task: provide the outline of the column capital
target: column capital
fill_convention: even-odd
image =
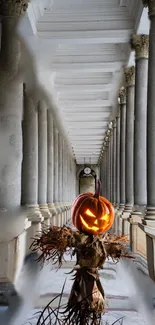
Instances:
[[[103,143],[104,148],[106,149],[108,146],[106,139],[106,137]]]
[[[109,136],[106,135],[105,140],[106,143],[110,142],[109,141]]]
[[[111,133],[111,130],[113,129],[113,121],[110,121],[108,125],[108,129]],[[110,133],[109,133],[109,134],[110,134]]]
[[[109,128],[106,133],[106,135],[108,138],[111,134],[111,130]]]
[[[113,128],[116,128],[116,117],[112,122]]]
[[[144,34],[140,35],[138,35],[134,34],[131,39],[130,43],[131,45],[131,49],[134,50],[135,50],[136,55],[136,59],[147,58],[148,58],[149,50],[149,35]]]
[[[26,11],[28,7],[28,4],[29,0],[0,0],[0,15],[4,16],[5,17],[18,17],[24,14]]]
[[[151,16],[155,16],[155,0],[142,0],[142,2],[144,6],[144,7],[148,7],[148,10],[149,18],[151,18]]]
[[[133,66],[125,68],[124,72],[126,84],[126,87],[134,86],[135,84],[135,68],[136,67]]]
[[[120,104],[126,104],[126,88],[122,87],[121,87],[119,91],[119,97],[118,95],[120,102]]]

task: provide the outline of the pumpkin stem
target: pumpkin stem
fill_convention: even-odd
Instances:
[[[95,195],[94,193],[94,198],[98,198],[99,199],[100,192],[101,188],[101,184],[100,180],[97,180],[96,184]]]

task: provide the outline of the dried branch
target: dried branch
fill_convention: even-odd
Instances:
[[[105,249],[107,256],[107,258],[111,257],[114,262],[118,262],[120,259],[121,258],[130,258],[134,259],[134,255],[133,257],[129,252],[126,247],[128,242],[127,237],[128,236],[118,236],[114,234],[106,233],[103,238],[103,241]]]
[[[71,247],[72,236],[72,232],[71,228],[53,226],[48,229],[47,230],[43,229],[41,234],[36,237],[33,242],[30,248],[33,252],[34,251],[40,252],[40,257],[39,255],[38,261],[42,260],[45,261],[52,260],[53,264],[54,264],[58,263],[59,267],[61,266],[63,258],[64,253],[66,252],[68,247],[72,248]]]

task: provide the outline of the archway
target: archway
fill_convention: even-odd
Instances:
[[[94,170],[90,169],[90,173],[88,174],[85,173],[85,168],[82,168],[84,169],[80,172],[79,177],[79,194],[86,192],[93,192],[95,191],[96,181],[96,174]]]

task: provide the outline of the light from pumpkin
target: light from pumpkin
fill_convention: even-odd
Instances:
[[[105,198],[101,196],[99,196],[100,190],[100,181],[98,181],[96,190],[94,196],[93,193],[83,193],[78,196],[75,200],[73,204],[71,212],[72,214],[72,221],[74,225],[80,232],[84,232],[95,235],[100,234],[110,229],[114,221],[114,209],[111,203]]]

